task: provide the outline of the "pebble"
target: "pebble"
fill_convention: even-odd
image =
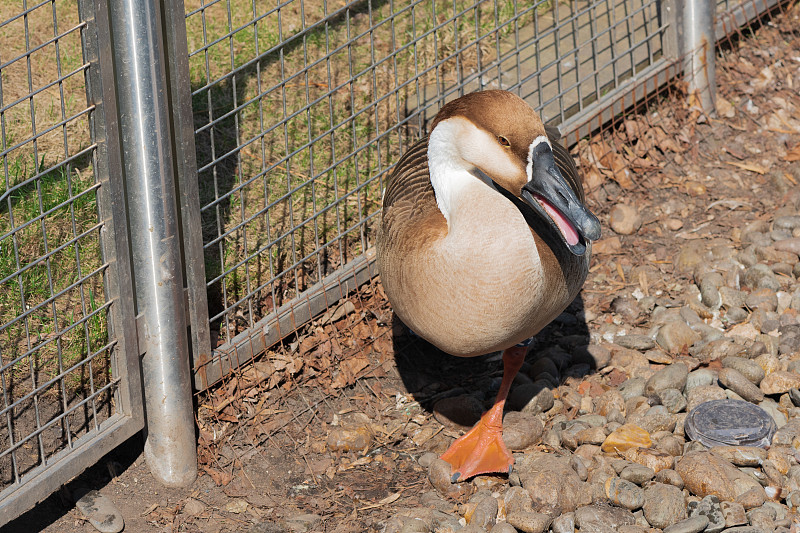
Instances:
[[[633,483],[624,479],[615,477],[609,477],[606,481],[604,485],[606,497],[614,504],[630,510],[635,510],[643,506],[644,500],[644,494],[643,490]]]
[[[609,225],[614,232],[623,235],[630,235],[636,232],[641,227],[642,219],[636,208],[630,205],[618,203],[611,209],[609,221]]]
[[[675,470],[671,469],[664,469],[655,474],[654,481],[659,483],[672,485],[677,487],[681,489],[684,487],[684,483],[680,475]]]
[[[764,392],[740,372],[733,368],[722,368],[718,374],[718,378],[721,384],[733,391],[745,400],[755,403],[761,402],[764,398]]]
[[[665,389],[683,389],[686,383],[689,371],[687,366],[682,363],[675,363],[655,372],[646,382],[644,390],[645,394],[649,395]]]
[[[510,411],[503,417],[503,441],[509,450],[523,450],[541,441],[544,430],[544,426],[539,418],[528,413],[522,412]]]
[[[718,446],[710,448],[710,453],[727,461],[737,466],[757,466],[767,459],[767,451],[762,448],[747,446]]]
[[[625,401],[629,400],[635,397],[644,395],[646,380],[640,377],[631,378],[622,383],[618,388],[618,390]]]
[[[644,488],[644,502],[643,507],[644,517],[652,527],[663,529],[679,522],[686,518],[686,506],[683,493],[680,489],[672,485],[668,485],[659,483],[653,483]]]
[[[347,427],[345,426],[335,426],[330,431],[327,440],[327,445],[330,450],[335,452],[340,451],[344,452],[349,451],[357,451],[364,450],[369,447],[373,439],[373,434],[371,430],[368,426]]]
[[[629,464],[622,469],[619,473],[621,478],[637,485],[641,485],[646,482],[651,480],[655,475],[655,471],[648,467],[637,464]]]
[[[633,448],[641,447],[646,448],[652,445],[649,433],[642,428],[631,424],[625,424],[614,431],[606,437],[602,444],[601,448],[605,453],[618,452],[623,452]]]
[[[706,529],[709,523],[709,518],[701,514],[693,517],[685,519],[663,529],[664,533],[698,533]]]
[[[573,533],[575,530],[575,520],[574,513],[564,513],[555,518],[552,523],[551,526],[553,533]]]
[[[760,387],[764,394],[779,394],[786,393],[793,389],[800,387],[800,375],[793,372],[783,371],[776,370],[768,374],[760,383]]]
[[[182,513],[191,516],[196,516],[202,514],[206,510],[207,506],[202,502],[194,498],[188,498],[184,504],[182,509]]]
[[[434,418],[443,425],[454,429],[466,431],[475,425],[480,418],[483,412],[483,404],[474,395],[459,395],[438,400],[433,406]]]
[[[555,400],[551,387],[545,380],[537,380],[536,382],[523,384],[512,389],[507,400],[509,405],[513,408],[532,415],[536,415],[549,410],[553,407]]]
[[[657,334],[656,341],[666,352],[673,354],[678,354],[692,346],[696,341],[700,340],[700,335],[683,322],[675,321],[664,324],[659,330]]]
[[[120,512],[112,502],[111,500],[96,490],[90,490],[81,496],[76,502],[76,507],[81,513],[90,523],[93,527],[102,533],[117,533],[122,531],[124,527],[124,521]]]
[[[686,398],[684,396],[678,389],[670,388],[666,388],[657,393],[659,399],[668,412],[674,414],[682,411],[686,408],[687,404]]]
[[[725,524],[727,528],[748,524],[748,522],[744,508],[740,503],[727,501],[722,501],[720,505],[725,519]]]
[[[616,337],[614,340],[615,344],[630,349],[642,351],[646,351],[655,347],[655,341],[651,338],[649,336],[636,334],[629,334]]]
[[[666,469],[671,469],[674,465],[674,457],[670,454],[659,450],[639,447],[641,448],[632,448],[623,453],[624,457],[629,460],[648,467],[652,469],[656,472]]]
[[[716,379],[716,373],[706,368],[700,368],[689,373],[684,390],[688,394],[693,389],[697,387],[711,385]]]
[[[587,530],[595,530],[596,525],[602,525],[614,529],[626,525],[631,525],[635,523],[635,517],[630,511],[620,508],[600,503],[580,507],[575,510],[575,525],[579,528],[582,533]]]
[[[715,385],[709,385],[707,386],[699,386],[694,388],[688,393],[687,404],[687,411],[689,412],[700,404],[708,401],[725,399],[728,398],[723,389]]]
[[[490,533],[517,533],[517,530],[513,526],[506,522],[499,522],[491,529]]]
[[[700,497],[715,495],[722,500],[731,501],[742,495],[753,488],[766,499],[765,491],[758,482],[738,469],[730,462],[708,452],[699,451],[688,453],[677,461],[676,470],[681,476],[687,489],[692,493]],[[759,495],[748,495],[748,498],[756,499]],[[746,502],[751,503],[750,499]]]
[[[719,498],[713,495],[704,497],[701,501],[688,502],[688,513],[690,517],[701,516],[705,516],[708,520],[707,526],[703,529],[708,533],[717,533],[726,528],[726,522]]]
[[[741,357],[732,356],[726,358],[722,361],[723,367],[735,369],[747,378],[748,380],[757,385],[762,381],[766,374],[759,364],[752,360]]]

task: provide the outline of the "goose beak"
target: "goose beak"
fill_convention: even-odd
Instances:
[[[580,256],[586,252],[586,241],[594,241],[600,237],[601,230],[599,220],[584,206],[558,169],[550,146],[546,143],[542,142],[531,151],[531,173],[529,182],[522,187],[521,195],[527,204],[556,230],[571,253]]]

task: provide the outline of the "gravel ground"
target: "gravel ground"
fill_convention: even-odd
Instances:
[[[702,117],[675,87],[659,96],[660,100],[578,147],[577,153],[590,190],[590,204],[604,223],[604,238],[596,244],[590,276],[580,298],[539,335],[510,395],[504,437],[517,458],[512,475],[483,476],[451,485],[448,466],[436,457],[492,403],[502,373],[498,353],[470,360],[451,359],[411,335],[394,319],[377,281],[321,319],[279,353],[275,351],[210,394],[198,398],[201,477],[191,489],[160,489],[138,456],[141,443],[134,441],[14,524],[9,530],[93,531],[70,502],[78,487],[95,487],[118,506],[129,531],[278,531],[493,532],[620,532],[717,533],[797,532],[800,499],[800,97],[800,11],[796,3],[756,31],[729,44],[718,63],[719,118]],[[687,413],[705,401],[735,399],[763,409],[775,430],[766,448],[751,445],[706,447],[687,437]]]

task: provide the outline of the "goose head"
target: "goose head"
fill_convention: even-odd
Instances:
[[[439,207],[450,225],[452,208],[451,199],[465,182],[476,178],[499,190],[517,204],[525,204],[557,234],[571,253],[579,256],[585,254],[587,241],[596,240],[600,235],[600,222],[586,207],[556,164],[551,143],[539,115],[519,97],[506,91],[484,91],[469,94],[445,105],[434,120],[429,138],[428,157],[431,180]],[[570,180],[575,181],[578,176],[570,176]]]

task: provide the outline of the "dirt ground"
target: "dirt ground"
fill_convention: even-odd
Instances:
[[[502,373],[497,354],[469,360],[450,358],[410,335],[393,318],[378,279],[308,327],[306,331],[211,392],[197,397],[200,476],[192,488],[167,490],[155,481],[141,455],[142,438],[135,438],[8,527],[6,531],[94,532],[73,506],[71,495],[83,487],[98,489],[120,509],[128,531],[222,532],[231,531],[381,531],[398,510],[425,504],[425,494],[434,490],[416,459],[426,451],[442,452],[460,430],[439,422],[431,407],[438,399],[481,390],[489,403]],[[604,238],[596,244],[589,278],[578,300],[537,338],[531,354],[567,351],[578,357],[582,346],[601,343],[607,332],[622,326],[647,330],[649,316],[625,314],[624,303],[636,293],[679,305],[690,300],[690,275],[675,266],[676,255],[692,243],[711,249],[720,239],[736,244],[748,223],[772,218],[798,201],[800,186],[800,10],[795,3],[749,34],[736,36],[723,47],[716,72],[719,89],[718,118],[701,117],[677,86],[666,89],[649,103],[575,149],[588,184],[590,205],[603,222]],[[563,386],[585,391],[596,385],[613,386],[625,377],[579,365],[560,377],[557,399]],[[621,202],[636,207],[642,226],[630,235],[617,234],[609,228],[610,209]],[[480,476],[467,489],[507,485],[505,476]],[[446,500],[455,513],[468,494]]]

